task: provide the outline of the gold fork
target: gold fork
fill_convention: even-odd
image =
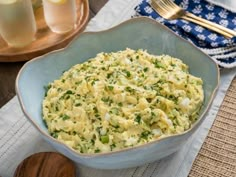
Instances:
[[[156,10],[163,18],[171,20],[179,18],[181,18],[185,20],[190,21],[197,24],[207,28],[220,34],[228,38],[232,38],[232,37],[236,36],[236,31],[231,30],[227,28],[212,22],[199,17],[182,9],[182,8],[177,5],[171,0],[151,0],[151,2],[150,4],[154,10]]]

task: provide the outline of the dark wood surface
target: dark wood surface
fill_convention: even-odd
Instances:
[[[18,73],[21,68],[25,63],[26,62],[14,62],[8,63],[0,62],[0,108],[5,104],[12,98],[15,96],[15,81]],[[90,19],[95,16],[98,12],[105,4],[108,0],[89,0],[90,10],[90,14],[89,19]]]

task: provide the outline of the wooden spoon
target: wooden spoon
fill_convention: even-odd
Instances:
[[[43,152],[35,154],[34,154],[30,156],[24,160],[20,163],[15,171],[14,176],[15,177],[76,177],[76,168],[73,162],[69,159],[61,154],[54,152]]]

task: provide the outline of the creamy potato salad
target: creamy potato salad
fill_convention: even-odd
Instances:
[[[203,81],[199,78],[189,74],[187,65],[180,60],[167,55],[156,56],[150,54],[143,50],[137,50],[127,49],[123,51],[108,53],[100,53],[95,57],[83,63],[74,66],[63,74],[60,79],[56,80],[48,86],[43,104],[43,117],[51,136],[68,145],[80,153],[94,153],[115,151],[125,148],[139,145],[168,136],[180,133],[189,129],[194,121],[198,118],[198,113],[204,100],[203,85]]]

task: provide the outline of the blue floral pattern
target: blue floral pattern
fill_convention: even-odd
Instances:
[[[149,4],[149,0],[143,0],[135,9],[138,15],[145,16],[152,18],[156,20],[169,28],[175,32],[175,33],[189,41],[197,46],[197,47],[206,49],[225,48],[232,47],[236,46],[236,37],[228,39],[221,35],[217,33],[211,31],[203,27],[187,21],[181,19],[171,20],[167,20],[163,18],[157,13],[155,12]],[[230,29],[236,30],[236,14],[223,8],[219,6],[214,5],[204,0],[174,0],[175,3],[180,6],[187,11],[192,13],[198,16],[214,22],[226,27]],[[223,58],[216,58],[218,64],[221,62],[228,63],[230,64],[236,62],[236,54],[234,55],[229,55],[230,57],[222,59]]]

